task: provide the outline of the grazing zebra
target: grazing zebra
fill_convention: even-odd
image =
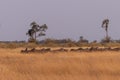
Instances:
[[[28,53],[28,48],[25,48],[25,50],[21,50],[21,53]]]
[[[68,52],[68,50],[63,48],[58,49],[51,51],[53,52]]]

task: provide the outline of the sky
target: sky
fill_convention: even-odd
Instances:
[[[39,25],[46,24],[47,24],[48,28],[47,32],[45,37],[41,37],[40,40],[48,38],[60,39],[69,38],[75,40],[79,40],[79,37],[82,36],[86,39],[90,40],[91,41],[96,40],[100,40],[105,37],[105,30],[102,28],[101,27],[102,21],[107,18],[110,20],[109,29],[109,37],[110,35],[112,39],[120,39],[120,29],[119,31],[120,23],[120,0],[0,0],[0,41],[8,41],[23,40],[27,40],[28,38],[28,36],[26,36],[26,33],[30,27],[30,23],[34,21],[36,21]]]

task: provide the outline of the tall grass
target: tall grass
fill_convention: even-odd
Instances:
[[[39,54],[35,53],[31,54],[21,54],[18,52],[22,49],[11,49],[13,50],[7,49],[0,49],[0,80],[120,80],[120,60],[120,56],[119,52],[109,52],[109,51],[104,53],[98,52],[97,53],[93,52],[89,53],[87,52],[77,53],[79,52],[74,53],[70,52],[71,53],[53,53]]]

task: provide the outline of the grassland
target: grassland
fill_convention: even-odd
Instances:
[[[110,51],[104,52],[93,52],[87,53],[89,52],[84,52],[78,53],[80,52],[58,53],[52,53],[40,54],[36,53],[28,54],[21,54],[20,52],[21,48],[17,48],[19,49],[0,49],[0,80],[120,80],[120,53],[118,52],[108,52]]]

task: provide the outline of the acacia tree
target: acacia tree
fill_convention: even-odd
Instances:
[[[27,41],[32,42],[36,42],[38,37],[45,36],[46,34],[45,33],[48,28],[46,24],[39,26],[36,22],[32,22],[30,25],[31,27],[32,28],[28,30],[27,35],[29,36],[29,40]]]

